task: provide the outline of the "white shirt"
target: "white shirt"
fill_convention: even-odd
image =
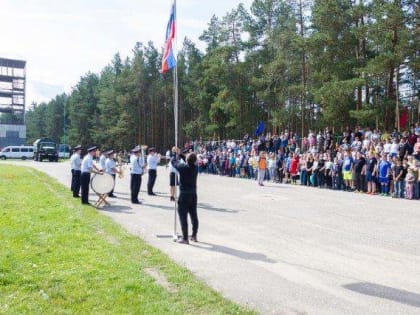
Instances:
[[[131,173],[134,174],[143,174],[144,163],[144,159],[142,155],[138,157],[134,154],[133,153],[130,157],[130,163]]]
[[[385,153],[390,153],[391,149],[391,143],[385,143],[383,147]]]
[[[161,158],[159,154],[149,154],[147,158],[147,162],[149,170],[156,170]]]
[[[397,143],[392,143],[390,149],[391,154],[397,154],[399,150],[399,144]]]
[[[100,157],[99,162],[100,166],[102,170],[105,170],[106,166],[106,159],[107,159],[103,153]]]
[[[70,161],[71,163],[71,169],[74,170],[81,170],[81,164],[82,164],[80,156],[78,153],[74,153],[71,157]]]
[[[115,160],[113,159],[107,158],[105,163],[105,167],[106,173],[113,175],[115,174],[115,171],[113,170],[116,166]]]
[[[93,165],[93,157],[89,154],[87,154],[83,159],[82,161],[81,168],[82,173],[85,172],[90,173]]]
[[[363,147],[364,149],[368,149],[370,144],[370,140],[368,139],[364,139],[363,142]]]

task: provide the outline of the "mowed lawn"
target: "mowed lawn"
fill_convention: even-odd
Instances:
[[[198,280],[188,271],[172,262],[166,255],[146,244],[140,239],[129,234],[109,218],[98,213],[94,208],[80,205],[80,201],[72,198],[69,190],[44,174],[29,168],[0,165],[0,313],[10,314],[248,314],[253,313],[227,300]]]

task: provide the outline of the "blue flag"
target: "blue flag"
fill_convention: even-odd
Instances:
[[[262,120],[258,125],[255,132],[255,135],[258,136],[262,134],[263,134],[265,127],[264,123]]]

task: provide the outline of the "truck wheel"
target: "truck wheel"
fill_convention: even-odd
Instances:
[[[25,160],[28,158],[26,156],[21,156],[23,157],[20,159]]]
[[[0,157],[2,160],[6,160],[7,159],[6,156],[2,156]]]

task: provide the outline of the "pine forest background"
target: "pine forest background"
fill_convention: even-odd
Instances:
[[[189,139],[241,139],[245,133],[253,133],[259,121],[265,121],[266,131],[275,132],[287,128],[304,136],[309,129],[316,130],[329,126],[337,132],[348,126],[360,125],[389,130],[396,126],[398,112],[407,107],[410,124],[419,120],[420,46],[420,4],[418,0],[391,1],[387,0],[324,0],[318,1],[296,0],[255,0],[249,11],[241,4],[221,17],[213,16],[200,38],[207,45],[204,53],[188,38],[183,39],[177,58],[178,64],[180,120],[180,144]],[[26,114],[28,144],[44,135],[62,143],[89,145],[94,144],[107,148],[127,149],[136,144],[149,144],[163,150],[174,145],[174,125],[172,83],[172,73],[160,74],[162,48],[150,43],[135,43],[131,56],[122,61],[118,52],[100,74],[90,73],[84,74],[69,94],[58,95],[48,103],[35,104]]]

